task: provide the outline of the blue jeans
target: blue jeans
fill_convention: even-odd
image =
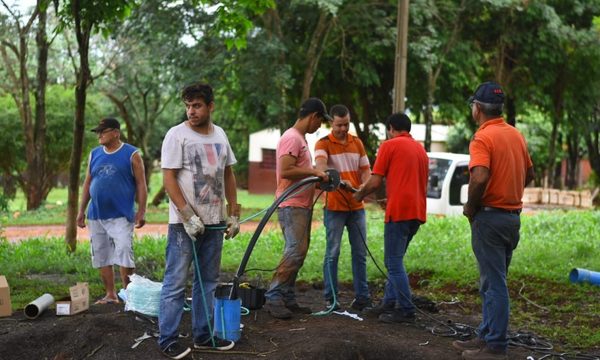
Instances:
[[[192,335],[195,343],[202,343],[210,338],[209,323],[212,317],[214,293],[218,282],[223,241],[223,230],[206,230],[203,235],[197,236],[197,240],[193,242],[185,231],[182,224],[169,224],[167,242],[165,272],[160,300],[159,323],[160,336],[158,341],[161,349],[166,349],[169,345],[178,340],[178,328],[182,317],[187,279],[191,264],[194,260],[192,246],[192,242],[195,246],[198,259],[204,294],[201,289],[195,266],[191,267],[194,273],[192,291]],[[204,308],[205,299],[209,315],[207,319]]]
[[[395,303],[395,308],[400,310],[405,314],[414,314],[415,308],[412,302],[409,280],[403,263],[403,259],[410,242],[420,227],[420,222],[417,220],[409,220],[407,221],[391,222],[385,223],[384,232],[384,260],[388,273],[388,279],[386,282],[383,302],[387,304],[390,303]]]
[[[520,219],[519,215],[502,212],[490,212],[478,211],[471,224],[472,248],[477,260],[480,274],[480,293],[482,301],[482,321],[478,329],[479,337],[483,339],[489,347],[506,351],[507,345],[507,335],[510,309],[509,296],[507,284],[507,273],[512,257],[513,250],[517,247],[519,241]]]
[[[277,268],[265,297],[268,302],[283,305],[290,305],[296,303],[295,294],[295,283],[297,275],[304,262],[309,247],[312,215],[312,208],[288,207],[278,208],[278,219],[283,232],[285,243],[283,255]]]
[[[344,227],[347,229],[351,249],[352,265],[353,283],[355,298],[360,301],[366,301],[370,299],[367,280],[366,261],[366,221],[364,209],[352,211],[335,211],[325,210],[325,223],[327,239],[327,243],[323,266],[324,282],[324,297],[328,300],[333,298],[333,294],[332,287],[338,294],[338,263],[341,243]]]

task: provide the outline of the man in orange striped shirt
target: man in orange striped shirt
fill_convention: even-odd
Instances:
[[[347,229],[351,248],[353,281],[355,297],[351,304],[352,308],[360,311],[366,307],[372,306],[367,282],[366,263],[366,220],[363,202],[354,200],[351,195],[349,188],[357,188],[370,177],[370,165],[363,144],[359,138],[348,133],[350,121],[349,109],[343,105],[334,105],[330,110],[330,124],[332,128],[331,133],[317,142],[315,146],[315,159],[317,169],[324,171],[329,168],[335,168],[340,174],[340,178],[347,186],[334,192],[328,192],[326,196],[326,204],[324,214],[327,242],[323,268],[324,278],[324,296],[329,306],[336,310],[340,307],[338,302],[333,300],[338,291],[337,282],[338,263],[342,235],[345,227]]]

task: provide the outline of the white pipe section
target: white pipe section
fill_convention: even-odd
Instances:
[[[46,293],[30,303],[25,307],[24,312],[26,317],[30,319],[35,319],[51,305],[55,302],[54,297],[50,294]]]

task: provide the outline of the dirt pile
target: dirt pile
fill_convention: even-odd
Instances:
[[[194,351],[189,359],[244,359],[248,358],[289,359],[460,359],[460,354],[451,347],[452,338],[433,335],[429,329],[436,324],[425,315],[419,314],[417,324],[385,324],[370,318],[359,321],[343,315],[314,316],[310,315],[296,316],[290,320],[276,320],[263,310],[257,310],[241,318],[244,325],[241,339],[232,351],[216,353]],[[12,317],[0,319],[0,359],[131,359],[136,360],[163,359],[154,338],[147,339],[133,349],[134,339],[153,329],[151,323],[137,318],[132,312],[123,312],[123,304],[92,305],[87,312],[69,317],[57,317],[53,309],[48,310],[35,320],[27,320],[21,311],[14,313]],[[321,291],[306,285],[299,294],[299,301],[316,311],[324,308]],[[427,314],[443,321],[447,320],[474,325],[478,319],[459,315],[460,309],[451,307],[442,308],[439,314]],[[510,358],[523,359],[532,353],[524,349],[518,348],[510,351]],[[180,331],[191,333],[190,313],[185,312]],[[348,306],[352,298],[350,291],[341,291],[341,306]],[[183,344],[192,345],[192,339],[188,337],[181,340]]]

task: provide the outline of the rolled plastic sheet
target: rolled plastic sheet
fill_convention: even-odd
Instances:
[[[50,294],[46,293],[41,296],[35,300],[29,303],[24,309],[25,316],[29,319],[34,319],[38,317],[42,313],[51,305],[55,302],[54,297]]]

